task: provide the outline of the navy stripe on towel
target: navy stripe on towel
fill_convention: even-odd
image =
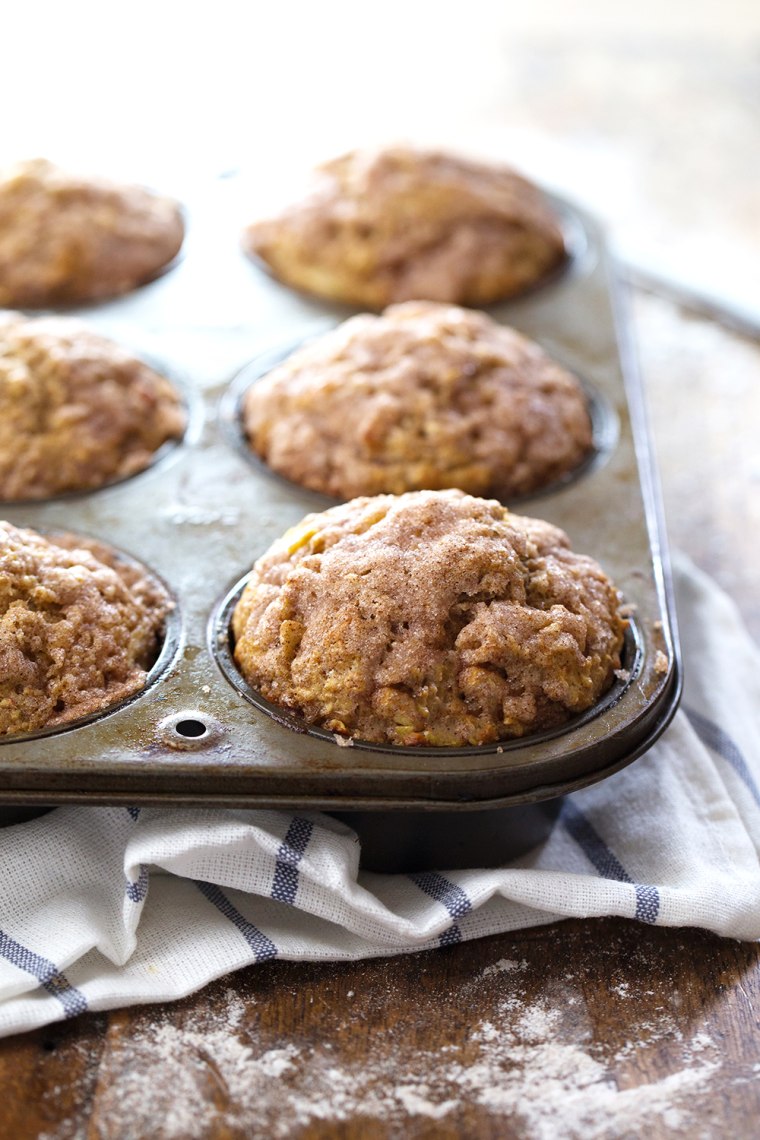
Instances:
[[[271,898],[289,905],[294,905],[298,886],[299,877],[298,866],[311,838],[314,826],[313,822],[297,816],[292,819],[285,837],[277,852],[275,869],[271,891]]]
[[[456,944],[462,942],[462,936],[461,931],[457,923],[455,923],[439,936],[439,945],[443,947]]]
[[[196,880],[195,884],[201,892],[240,932],[255,954],[257,962],[275,958],[278,952],[274,943],[255,926],[242,915],[218,886],[201,880]]]
[[[617,858],[610,850],[588,820],[572,802],[566,799],[562,806],[560,818],[567,830],[602,877],[623,882],[632,883],[632,879]]]
[[[149,873],[146,865],[141,864],[138,880],[134,882],[126,879],[126,895],[133,903],[139,903],[143,901],[147,895],[149,883]]]
[[[713,751],[717,753],[730,764],[745,784],[756,802],[760,807],[760,789],[755,781],[744,757],[735,742],[724,730],[695,709],[684,706],[687,717],[702,742]]]
[[[640,921],[651,924],[655,924],[659,913],[660,902],[658,889],[652,886],[636,885],[635,889],[636,893],[637,905],[635,918]]]
[[[409,876],[418,888],[445,907],[451,917],[456,920],[463,917],[472,910],[472,903],[462,888],[448,880],[438,872],[420,872]],[[440,935],[439,942],[441,946],[451,945],[462,941],[461,931],[456,921]]]
[[[602,877],[631,884],[635,886],[636,906],[635,919],[651,924],[656,923],[660,907],[659,893],[656,887],[636,884],[615,855],[609,848],[590,822],[570,799],[565,799],[559,816],[566,829]]]
[[[87,1011],[88,1005],[84,995],[69,983],[65,976],[53,962],[35,953],[0,931],[0,955],[14,965],[35,977],[43,989],[60,1001],[64,1008],[66,1018],[70,1018]]]

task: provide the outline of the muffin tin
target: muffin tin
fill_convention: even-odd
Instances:
[[[509,505],[561,525],[576,551],[594,555],[622,591],[631,614],[623,672],[598,706],[558,731],[476,748],[410,748],[340,743],[328,732],[308,728],[250,691],[232,663],[228,635],[229,612],[255,559],[289,526],[332,501],[276,477],[245,451],[236,417],[240,392],[289,348],[347,316],[348,310],[298,296],[245,262],[230,233],[213,230],[226,208],[217,200],[173,271],[129,298],[78,313],[91,327],[139,350],[179,384],[188,397],[189,425],[183,442],[169,447],[147,471],[98,492],[48,502],[5,504],[1,513],[15,525],[94,536],[142,561],[166,583],[176,602],[163,651],[140,695],[86,723],[0,742],[0,802],[7,805],[77,803],[261,806],[346,811],[354,824],[367,812],[452,812],[467,808],[485,811],[548,800],[605,777],[628,764],[658,737],[675,712],[680,689],[680,671],[665,543],[642,396],[616,282],[600,231],[592,219],[556,197],[552,203],[564,219],[571,255],[563,272],[529,294],[489,309],[490,314],[532,337],[581,377],[589,395],[594,424],[595,455],[571,480]]]

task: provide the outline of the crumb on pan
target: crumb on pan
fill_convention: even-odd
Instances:
[[[33,500],[75,491],[90,491],[145,469],[163,444],[182,435],[186,417],[182,402],[172,383],[127,351],[69,318],[26,318],[19,314],[0,315],[0,500]]]
[[[567,258],[560,223],[537,187],[510,169],[449,154],[397,146],[377,151],[354,151],[319,166],[304,197],[285,208],[278,217],[250,224],[243,236],[244,250],[262,260],[283,282],[304,291],[372,309],[407,299],[428,299],[480,306],[520,293],[538,283]]]
[[[477,495],[495,495],[504,499],[529,494],[571,474],[592,451],[592,426],[586,397],[579,381],[528,338],[480,313],[445,304],[421,301],[393,305],[380,316],[357,316],[296,352],[266,376],[252,384],[244,398],[243,425],[252,448],[275,471],[304,486],[340,498],[423,489],[458,488]]]
[[[152,278],[177,255],[184,237],[184,224],[178,203],[143,188],[73,175],[39,158],[0,169],[0,307],[37,308],[80,303],[121,295]]]
[[[668,658],[666,654],[660,650],[658,650],[655,655],[654,662],[654,671],[659,674],[665,674],[668,672],[669,664]]]
[[[0,521],[0,734],[11,735],[59,726],[103,710],[140,690],[160,648],[165,620],[173,604],[161,585],[144,571],[120,559],[101,543],[72,536],[47,537]]]
[[[454,490],[357,499],[305,519],[279,539],[257,563],[233,614],[234,657],[246,680],[269,700],[334,733],[373,742],[403,745],[473,745],[517,737],[561,724],[596,703],[620,667],[625,626],[616,590],[593,559],[571,552],[565,533],[545,522],[515,515],[496,502],[473,498]]]

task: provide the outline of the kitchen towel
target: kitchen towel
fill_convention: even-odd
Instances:
[[[358,843],[349,828],[322,814],[254,810],[66,807],[0,832],[0,1033],[9,1034],[94,1010],[175,999],[249,963],[274,959],[337,961],[423,950],[569,917],[616,915],[665,926],[698,926],[735,939],[760,940],[760,654],[746,632],[732,602],[686,560],[677,559],[675,579],[685,672],[682,708],[661,740],[631,766],[591,788],[567,797],[549,840],[523,857],[500,868],[385,875],[358,872]]]

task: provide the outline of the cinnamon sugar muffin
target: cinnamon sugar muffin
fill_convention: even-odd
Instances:
[[[306,195],[285,208],[277,217],[251,224],[243,234],[243,249],[261,260],[286,284],[313,294],[372,309],[407,299],[428,299],[480,306],[518,294],[539,282],[562,263],[567,255],[559,222],[537,188],[510,169],[437,152],[395,147],[375,152],[353,151],[318,167]]]
[[[257,562],[233,614],[234,657],[247,682],[271,701],[337,734],[393,745],[463,746],[508,739],[560,725],[595,704],[610,685],[619,663],[625,630],[616,590],[593,559],[571,552],[566,534],[544,521],[514,515],[497,502],[474,498],[452,490],[358,499],[308,517],[289,531]]]
[[[182,436],[186,417],[180,398],[170,382],[125,350],[67,318],[28,318],[13,313],[0,316],[0,499],[17,500],[37,499],[73,491],[91,490],[140,471],[150,464],[156,450],[169,440]]]
[[[153,278],[179,252],[184,236],[184,224],[178,203],[142,188],[73,175],[40,158],[0,170],[0,307],[37,308],[82,303],[120,295]]]
[[[103,545],[70,536],[49,539],[0,521],[0,735],[26,733],[71,722],[115,704],[141,688],[159,650],[165,618],[172,604],[161,585],[134,566],[120,561]]]
[[[339,498],[418,489],[456,487],[469,492],[507,498],[531,493],[568,475],[590,454],[593,429],[585,396],[577,379],[553,360],[534,342],[480,313],[433,302],[409,302],[388,308],[382,316],[358,315],[298,352],[248,389],[243,406],[243,425],[252,448],[271,468],[301,485]]]

